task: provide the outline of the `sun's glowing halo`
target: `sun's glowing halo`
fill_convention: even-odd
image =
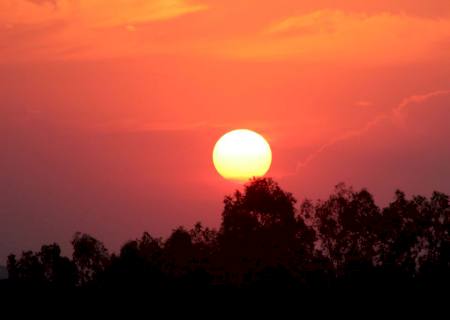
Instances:
[[[216,169],[220,175],[226,179],[238,181],[245,181],[253,177],[260,177],[267,173],[270,167],[272,160],[272,153],[268,142],[259,134],[253,131],[246,129],[237,129],[229,132],[223,135],[216,143],[213,152],[213,162]]]

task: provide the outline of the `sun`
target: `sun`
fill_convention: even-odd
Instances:
[[[229,132],[223,135],[216,143],[213,152],[213,162],[216,169],[221,176],[228,180],[245,181],[253,177],[260,177],[265,175],[269,169],[272,161],[272,154],[270,146],[263,136],[253,131],[246,129],[237,129]]]

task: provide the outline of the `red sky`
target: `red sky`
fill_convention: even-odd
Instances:
[[[450,150],[448,140],[450,129],[450,2],[445,0],[304,1],[164,0],[1,0],[0,8],[0,257],[25,249],[37,249],[42,243],[56,241],[65,245],[76,230],[91,233],[113,248],[146,230],[161,237],[179,225],[190,226],[198,220],[212,227],[219,224],[223,196],[240,186],[223,180],[212,166],[211,154],[215,141],[228,130],[238,128],[257,130],[268,139],[273,149],[273,165],[269,174],[299,199],[326,197],[341,180],[356,187],[367,187],[382,205],[390,200],[397,187],[411,194],[429,194],[435,189],[450,193]]]

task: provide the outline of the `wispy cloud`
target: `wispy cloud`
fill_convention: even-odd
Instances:
[[[80,0],[80,5],[82,18],[88,23],[94,26],[101,27],[106,27],[123,26],[142,23],[172,19],[183,15],[204,10],[208,7],[203,4],[193,4],[189,3],[184,0],[156,0],[146,1],[130,0],[126,1],[116,0]]]
[[[191,2],[186,0],[79,0],[1,0],[0,5],[0,42],[8,43],[8,47],[0,48],[0,55],[4,64],[8,59],[17,60],[38,60],[89,57],[93,58],[123,56],[137,49],[151,52],[153,46],[135,37],[130,37],[130,31],[135,31],[141,25],[166,21],[208,9],[205,4]],[[52,29],[44,33],[39,31],[47,28],[52,25]]]
[[[191,3],[184,0],[150,0],[146,1],[136,0],[130,0],[126,1],[122,0],[3,0],[0,4],[0,21],[14,25],[45,23],[54,20],[63,20],[76,24],[80,27],[84,26],[95,27],[110,27],[163,20],[171,19],[183,15],[207,9],[207,5],[201,4]]]
[[[373,106],[373,103],[371,101],[361,100],[355,102],[355,106],[362,107],[369,107]]]
[[[47,5],[45,4],[51,5],[55,7],[57,7],[58,0],[26,0],[28,1],[35,4],[40,5]]]
[[[438,50],[444,51],[440,44],[450,37],[450,19],[435,19],[388,12],[367,14],[337,10],[318,10],[306,14],[290,16],[271,24],[257,36],[250,38],[233,41],[232,51],[226,52],[229,56],[244,59],[298,59],[306,61],[321,61],[363,63],[406,63],[418,60],[435,58],[433,51]]]
[[[124,133],[153,132],[193,131],[206,129],[209,130],[217,130],[224,133],[228,131],[236,128],[236,122],[213,122],[209,121],[187,122],[176,122],[172,121],[168,122],[151,122],[133,118],[128,118],[115,121],[99,123],[87,129],[103,133],[113,133],[120,132]],[[273,124],[274,123],[258,122],[255,121],[251,123],[247,121],[245,125],[239,126],[243,128],[250,128],[254,130],[261,130],[268,131]]]
[[[424,102],[435,97],[450,95],[450,89],[448,90],[439,90],[423,94],[413,95],[402,100],[398,106],[386,113],[380,114],[360,128],[348,131],[330,140],[321,146],[302,161],[297,164],[295,172],[297,172],[305,167],[326,151],[338,143],[358,137],[366,133],[379,124],[384,121],[391,121],[398,124],[402,121],[403,117],[407,110],[409,108],[413,106]]]
[[[437,58],[446,59],[450,34],[450,19],[413,16],[409,14],[386,12],[365,13],[342,10],[316,10],[309,13],[289,16],[277,20],[277,15],[264,14],[264,19],[255,14],[255,18],[230,20],[226,9],[227,2],[208,11],[210,4],[204,0],[10,0],[1,0],[0,5],[0,30],[10,35],[7,39],[0,34],[0,41],[7,42],[12,49],[0,55],[18,58],[21,54],[29,58],[31,49],[41,58],[47,56],[57,57],[63,53],[80,47],[89,48],[78,55],[84,58],[97,55],[101,57],[177,53],[183,52],[229,59],[250,60],[297,60],[307,62],[336,62],[358,64],[404,64],[426,59],[433,60]],[[57,24],[63,26],[58,31],[44,35],[38,33],[32,43],[19,40],[22,30]],[[200,20],[192,20],[183,25],[164,25],[164,28],[147,29],[141,33],[142,28],[151,23],[166,22],[176,18],[206,11]],[[181,36],[185,34],[183,27],[189,30],[189,38]],[[13,41],[15,33],[20,35]],[[215,25],[216,17],[221,17]],[[45,52],[39,53],[42,48]],[[259,9],[256,5],[254,11]]]

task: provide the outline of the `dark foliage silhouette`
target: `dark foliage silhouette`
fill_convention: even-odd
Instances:
[[[357,191],[343,184],[337,185],[334,193],[324,201],[305,200],[298,206],[295,198],[270,178],[252,179],[243,189],[225,198],[221,225],[218,231],[206,228],[199,223],[189,230],[182,227],[176,228],[167,239],[156,238],[145,232],[141,238],[126,242],[118,254],[110,254],[101,242],[89,235],[77,233],[72,240],[73,252],[72,259],[62,256],[58,244],[44,245],[38,253],[25,250],[19,258],[10,254],[7,263],[9,285],[13,287],[84,288],[141,288],[151,290],[178,288],[206,288],[211,287],[320,289],[325,288],[399,288],[444,287],[450,284],[450,213],[449,196],[435,191],[429,199],[420,195],[408,200],[403,192],[397,191],[392,202],[382,210],[376,205],[371,194],[365,189]]]
[[[78,270],[79,282],[80,285],[87,285],[100,276],[101,274],[109,264],[110,258],[107,250],[101,242],[87,234],[76,233],[72,241],[73,251],[73,256],[72,260]]]
[[[29,251],[23,252],[21,257],[18,261],[14,255],[8,256],[7,266],[10,280],[15,284],[36,287],[40,287],[44,286],[48,287],[67,288],[74,287],[78,282],[78,274],[75,263],[66,257],[62,257],[60,247],[56,244],[42,246],[40,252],[36,253]]]

